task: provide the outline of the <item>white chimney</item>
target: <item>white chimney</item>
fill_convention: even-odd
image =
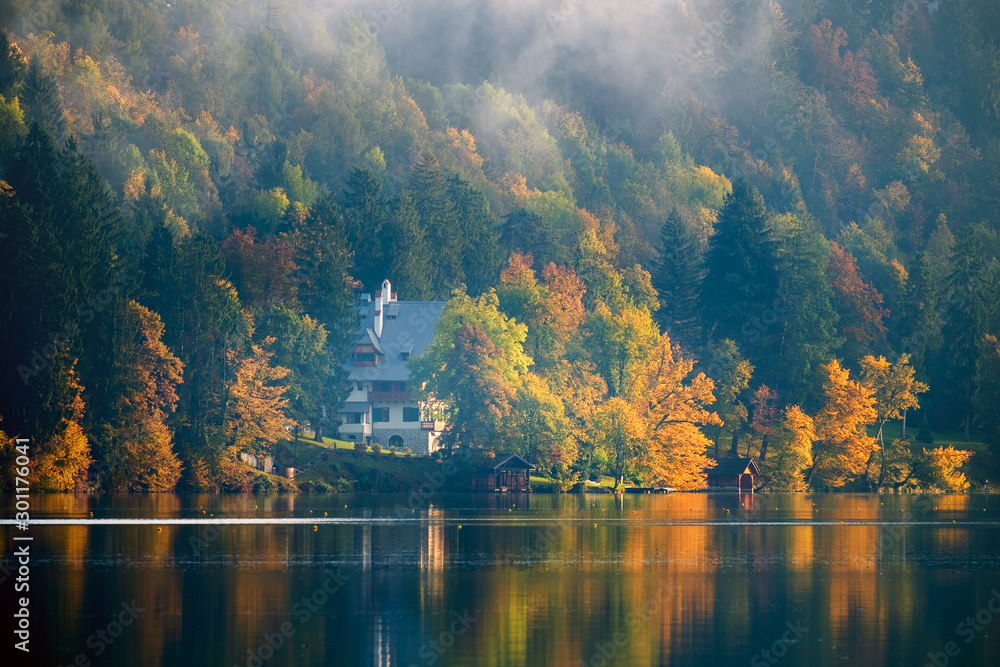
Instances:
[[[376,293],[375,303],[374,328],[376,337],[380,338],[381,336],[383,324],[383,313],[384,293]]]
[[[392,294],[390,281],[387,279],[385,279],[382,285],[383,303],[387,304],[396,301],[395,296]]]

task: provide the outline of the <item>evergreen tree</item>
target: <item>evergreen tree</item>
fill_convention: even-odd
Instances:
[[[356,269],[355,276],[367,291],[376,291],[387,276],[390,248],[387,243],[385,228],[389,214],[389,202],[383,191],[381,176],[371,169],[363,169],[355,167],[348,177],[343,215],[346,238],[353,250]]]
[[[0,354],[5,360],[0,371],[0,393],[13,403],[6,410],[11,429],[43,437],[63,422],[70,405],[55,397],[64,383],[56,378],[54,358],[64,354],[85,387],[95,392],[106,379],[101,342],[106,342],[111,325],[107,317],[108,305],[132,288],[123,275],[123,257],[115,242],[120,236],[120,218],[105,183],[77,152],[72,141],[65,150],[55,151],[46,132],[35,123],[9,170],[9,196],[0,197],[0,260],[7,269],[0,283]]]
[[[298,297],[304,311],[323,325],[327,332],[327,345],[334,359],[346,359],[357,333],[358,313],[355,292],[359,285],[351,275],[353,260],[345,235],[343,218],[334,202],[325,198],[318,201],[293,233],[292,243],[295,249],[298,283]],[[321,437],[323,429],[333,425],[339,405],[347,396],[346,372],[340,365],[334,365],[335,380],[326,384],[324,393],[317,403],[311,422],[317,438]]]
[[[779,234],[781,249],[778,265],[780,276],[779,296],[761,316],[758,329],[766,331],[768,320],[776,319],[775,327],[780,333],[775,354],[766,354],[758,360],[757,378],[773,387],[781,395],[793,397],[807,408],[818,407],[822,383],[821,368],[842,344],[836,329],[838,315],[833,306],[834,293],[827,274],[828,254],[827,244],[820,233],[810,228],[809,224],[791,216],[783,217]]]
[[[449,195],[455,205],[456,221],[457,225],[450,243],[444,251],[458,254],[462,261],[462,270],[468,295],[476,296],[484,292],[495,283],[497,269],[497,252],[498,236],[494,230],[493,218],[488,201],[483,193],[458,175],[453,175],[448,179]]]
[[[58,86],[55,77],[43,71],[43,67],[38,56],[34,56],[29,67],[23,83],[21,98],[29,118],[47,132],[57,145],[62,143],[66,136],[66,123],[63,113],[63,108]]]
[[[543,266],[549,262],[554,261],[557,242],[555,233],[550,222],[533,212],[523,208],[518,208],[505,217],[500,232],[499,245],[503,254],[508,257],[518,251],[532,256],[537,266]]]
[[[936,367],[937,375],[932,385],[938,384],[955,407],[953,416],[963,424],[964,440],[969,441],[973,417],[974,375],[981,342],[984,336],[1000,330],[1000,263],[997,259],[1000,242],[995,231],[979,223],[965,229],[956,241],[953,268],[948,280],[951,297],[945,318],[946,324],[943,331],[944,343],[941,363]]]
[[[658,323],[662,331],[669,334],[672,340],[693,349],[701,343],[700,312],[699,294],[705,274],[704,262],[697,242],[675,208],[661,226],[659,256],[655,262],[652,272],[652,284],[658,294],[660,307],[656,314]]]
[[[447,179],[435,155],[426,149],[416,158],[410,179],[408,189],[420,218],[429,244],[435,254],[431,277],[435,295],[439,297],[445,296],[465,282],[461,254],[453,251],[461,248],[458,233],[455,206],[450,196]]]
[[[0,95],[11,98],[17,94],[27,70],[27,63],[21,50],[16,43],[10,41],[6,31],[0,31]]]
[[[404,192],[393,204],[385,234],[387,242],[388,267],[385,273],[404,300],[427,300],[432,298],[434,294],[431,278],[432,257],[424,230],[420,225],[419,216],[408,193]]]
[[[774,354],[778,333],[773,324],[762,320],[761,315],[780,298],[777,268],[777,246],[770,226],[764,201],[757,189],[746,181],[735,183],[731,194],[727,195],[712,236],[706,258],[707,274],[703,283],[702,302],[706,325],[714,339],[733,339],[755,364],[764,354]]]

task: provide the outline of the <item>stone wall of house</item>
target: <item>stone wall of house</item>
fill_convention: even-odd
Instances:
[[[403,441],[403,447],[409,447],[412,451],[414,455],[425,455],[430,453],[429,448],[429,433],[423,430],[410,428],[404,429],[382,428],[373,428],[372,442],[379,442],[383,448],[388,448],[391,438],[398,435]]]

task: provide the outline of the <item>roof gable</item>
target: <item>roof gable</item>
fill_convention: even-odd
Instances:
[[[495,470],[504,469],[510,469],[514,468],[519,469],[533,469],[533,466],[521,457],[515,454],[513,454],[504,458],[491,467]]]
[[[757,476],[761,475],[759,468],[753,458],[724,458],[718,460],[716,466],[707,470],[708,475],[712,476],[719,475],[730,475],[751,474]]]

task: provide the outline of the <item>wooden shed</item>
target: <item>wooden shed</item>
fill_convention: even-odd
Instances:
[[[718,489],[737,489],[741,492],[745,490],[752,492],[754,488],[754,476],[760,477],[761,473],[754,459],[750,458],[725,458],[719,459],[716,466],[707,470],[707,482],[709,488]]]
[[[530,492],[530,472],[533,468],[529,463],[519,456],[515,455],[497,456],[498,462],[492,466],[479,468],[473,476],[472,485],[472,491],[505,492]]]

